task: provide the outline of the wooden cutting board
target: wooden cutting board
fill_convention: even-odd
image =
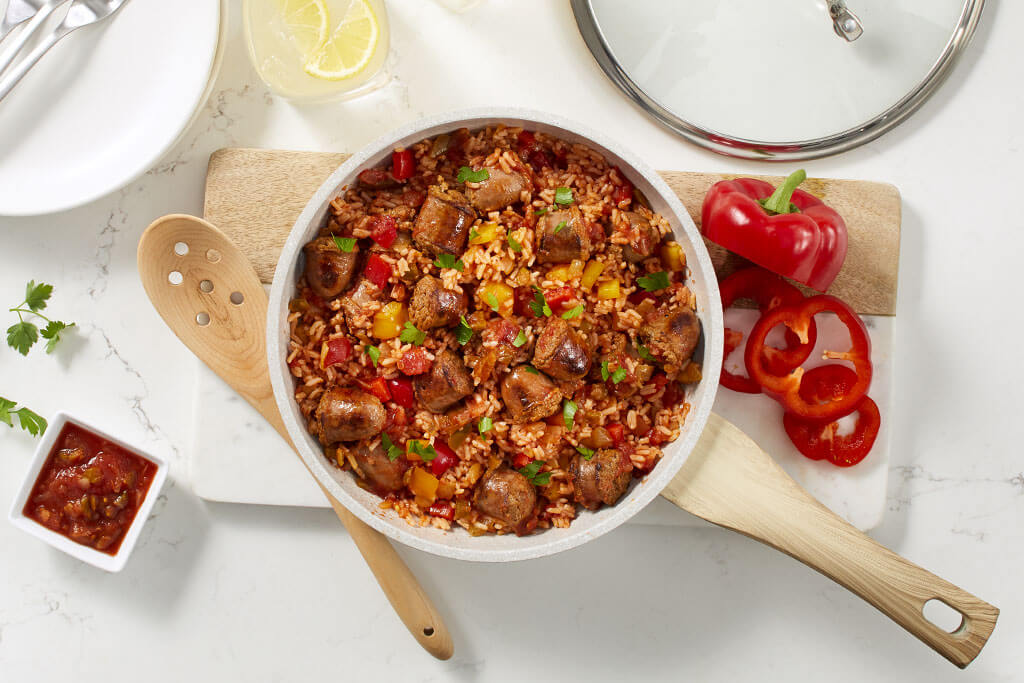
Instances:
[[[263,283],[270,283],[285,239],[310,197],[333,171],[348,158],[348,154],[229,148],[215,152],[210,160],[207,176],[204,217],[225,232],[247,254]],[[845,219],[850,237],[846,263],[829,292],[850,304],[862,315],[895,315],[900,235],[901,205],[899,192],[893,185],[869,181],[810,178],[801,186],[837,210]],[[713,182],[738,176],[676,171],[659,172],[676,193],[699,227],[702,198]],[[716,245],[708,244],[719,275],[731,272],[739,261]],[[775,176],[757,176],[776,184],[783,178]]]

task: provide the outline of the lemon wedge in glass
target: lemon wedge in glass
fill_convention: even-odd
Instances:
[[[298,49],[307,58],[320,49],[327,41],[329,35],[330,21],[329,11],[324,0],[279,0],[280,8],[284,20],[285,28]]]
[[[380,28],[378,20],[369,4],[364,0],[352,0],[343,17],[332,33],[310,56],[304,65],[304,72],[317,78],[327,80],[341,80],[355,76],[368,66],[373,56],[380,38]]]

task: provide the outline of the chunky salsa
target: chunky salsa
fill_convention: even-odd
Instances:
[[[116,554],[144,499],[157,471],[156,464],[72,423],[66,423],[36,481],[23,511],[26,516],[78,543],[112,555]]]

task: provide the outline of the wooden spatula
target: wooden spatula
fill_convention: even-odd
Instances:
[[[190,350],[262,414],[288,444],[292,445],[274,400],[267,367],[265,333],[268,298],[249,261],[218,229],[201,219],[184,215],[170,215],[153,222],[144,233],[138,247],[138,268],[144,288],[158,313]],[[400,618],[419,643],[433,656],[443,660],[452,657],[453,644],[445,624],[413,574],[386,538],[353,515],[321,486],[336,514],[346,528]]]

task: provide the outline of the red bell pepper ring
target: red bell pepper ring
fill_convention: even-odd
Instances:
[[[854,427],[849,433],[840,435],[838,421],[824,422],[804,419],[790,413],[785,414],[783,420],[785,430],[791,441],[803,455],[813,460],[826,460],[840,467],[849,467],[862,461],[871,450],[879,432],[881,422],[878,407],[870,397],[865,396],[855,410],[857,417]],[[844,365],[831,364],[808,370],[802,378],[800,392],[802,397],[811,402],[827,403],[848,393],[857,382],[857,374]]]
[[[724,310],[732,306],[736,300],[744,298],[754,300],[762,314],[782,305],[793,305],[805,299],[800,291],[777,275],[758,267],[753,267],[734,272],[720,283],[720,293]],[[787,346],[784,350],[765,345],[763,353],[767,369],[771,374],[782,375],[802,364],[810,354],[817,342],[817,329],[812,320],[806,342],[801,342],[791,330],[786,332]],[[743,334],[725,327],[723,366],[720,378],[720,385],[738,392],[756,394],[761,392],[761,386],[753,379],[733,373],[725,368],[725,360],[742,342]]]
[[[403,181],[411,178],[414,172],[414,160],[412,150],[408,149],[394,150],[392,156],[392,175],[396,180]]]
[[[817,295],[795,305],[781,306],[764,314],[750,332],[744,358],[749,376],[761,386],[764,392],[782,404],[787,411],[807,419],[828,422],[852,412],[867,393],[872,378],[873,368],[870,358],[871,345],[867,330],[862,320],[848,305],[835,297],[827,295]],[[792,330],[802,342],[809,340],[809,330],[814,315],[830,311],[848,328],[851,347],[845,351],[826,350],[823,356],[828,359],[848,361],[853,364],[857,380],[846,393],[827,402],[809,401],[800,393],[801,381],[805,371],[803,367],[797,367],[785,375],[776,375],[769,372],[763,354],[766,339],[771,330],[781,324]]]
[[[848,239],[846,226],[839,214],[812,195],[795,188],[807,177],[803,169],[792,173],[778,189],[763,180],[743,178],[715,183],[705,197],[702,208],[702,233],[711,241],[772,271],[807,285],[819,291],[825,291],[831,285],[845,260]]]

